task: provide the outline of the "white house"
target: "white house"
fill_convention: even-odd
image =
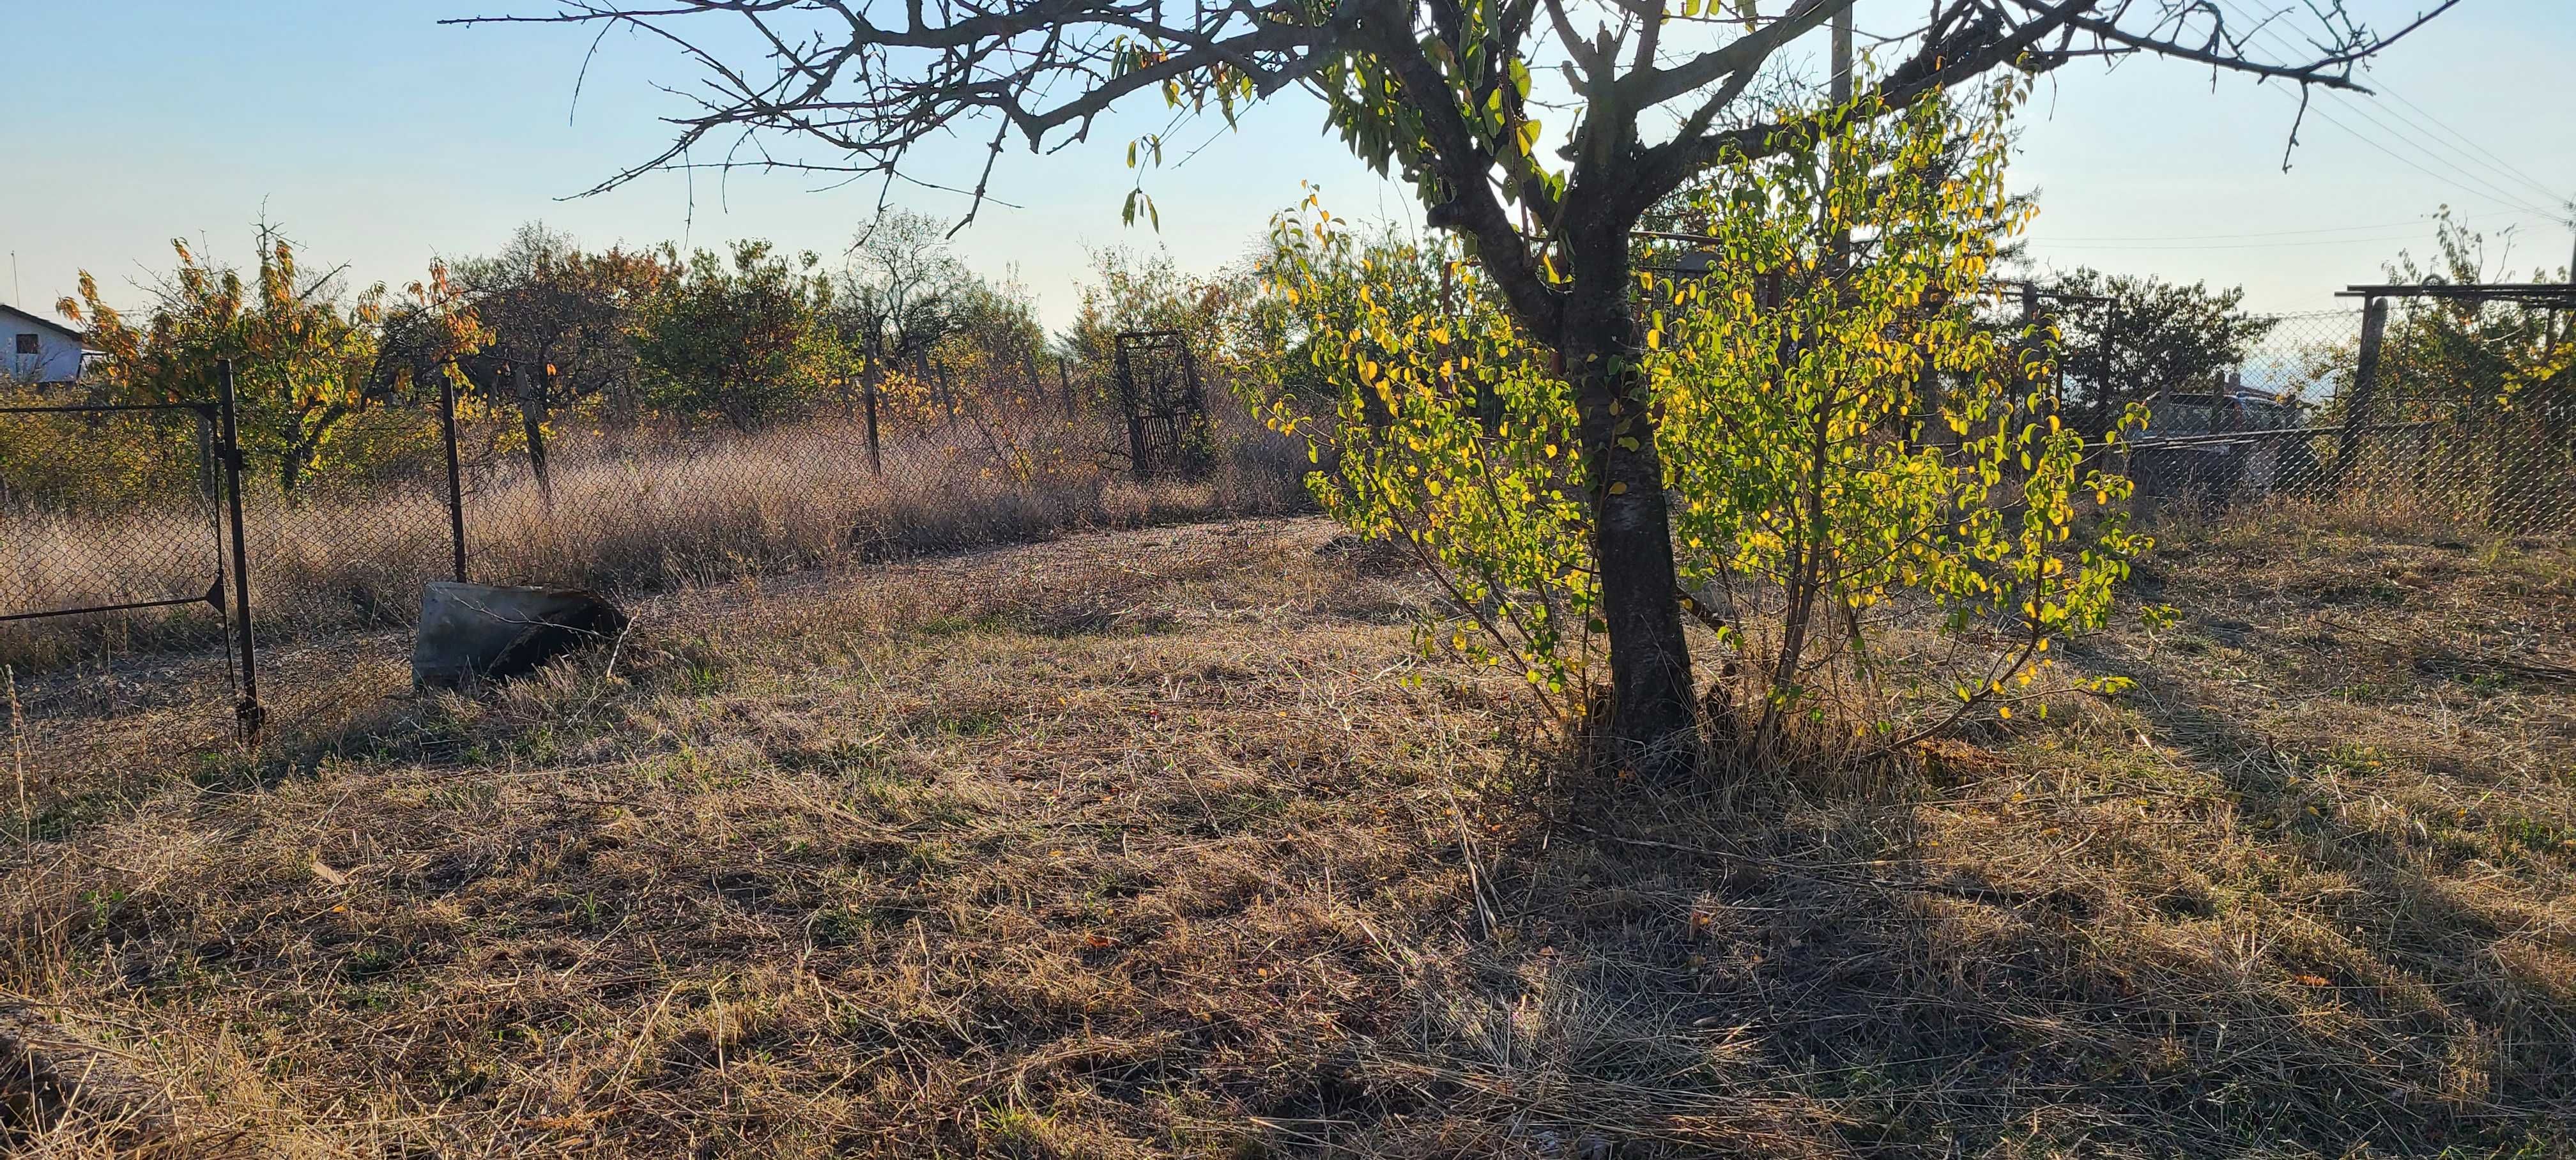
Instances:
[[[80,376],[85,358],[94,354],[84,346],[80,332],[60,323],[5,304],[0,304],[0,373],[0,376],[21,382],[52,383],[73,381]]]

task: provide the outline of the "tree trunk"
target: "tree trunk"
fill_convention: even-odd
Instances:
[[[879,423],[879,389],[881,372],[877,363],[872,361],[863,368],[862,378],[865,415],[865,438],[872,474],[879,478],[883,477]]]
[[[278,472],[282,500],[295,501],[299,489],[315,469],[321,446],[328,434],[347,414],[346,408],[336,404],[323,404],[319,409],[296,416],[293,436],[280,454]]]
[[[551,509],[553,501],[544,426],[547,419],[548,403],[542,380],[524,364],[514,367],[516,392],[531,469],[544,502]]]
[[[1608,630],[1613,708],[1605,737],[1608,757],[1643,780],[1670,780],[1695,773],[1702,757],[1691,660],[1677,599],[1669,510],[1655,438],[1655,416],[1636,360],[1639,342],[1621,271],[1570,294],[1558,348],[1577,401],[1580,429],[1591,477],[1594,545],[1600,583],[1601,614]]]

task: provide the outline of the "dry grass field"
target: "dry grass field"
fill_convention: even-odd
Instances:
[[[1113,434],[1094,419],[1080,425],[1032,420],[1026,433],[959,428],[888,436],[882,476],[870,465],[863,427],[829,416],[744,434],[705,433],[680,441],[564,439],[556,452],[550,490],[541,490],[516,453],[489,454],[468,476],[465,520],[472,575],[488,582],[574,585],[624,593],[863,558],[880,559],[1029,539],[1074,527],[1107,528],[1298,510],[1309,504],[1300,479],[1309,466],[1302,444],[1270,434],[1235,409],[1222,410],[1224,454],[1204,477],[1139,483],[1099,457]],[[288,501],[251,479],[245,523],[255,621],[264,637],[301,643],[361,628],[407,627],[417,616],[420,583],[451,576],[451,538],[445,477],[432,474],[316,486]],[[71,510],[11,506],[0,487],[0,615],[194,595],[225,569],[209,500],[121,503]],[[0,661],[31,673],[63,666],[104,649],[124,653],[217,643],[221,627],[198,606],[133,615],[0,624]]]
[[[1404,572],[1329,551],[1320,521],[1271,520],[1101,533],[959,557],[692,588],[646,602],[620,646],[477,698],[402,693],[399,633],[284,651],[278,662],[373,680],[374,694],[281,709],[307,726],[252,756],[151,758],[146,738],[112,769],[40,769],[56,802],[33,841],[0,837],[0,1030],[130,1080],[127,1117],[167,1117],[155,1145],[83,1116],[19,1115],[12,1144],[26,1156],[1117,1156],[2568,1155],[2576,1090],[2576,552],[2550,543],[2444,542],[2396,528],[2278,519],[2170,537],[2139,586],[2185,614],[2172,629],[2111,632],[2070,650],[2069,664],[2138,678],[2121,699],[2070,698],[1934,746],[1908,771],[1766,774],[1717,791],[1642,788],[1572,772],[1505,678],[1414,656],[1408,625],[1426,592]]]

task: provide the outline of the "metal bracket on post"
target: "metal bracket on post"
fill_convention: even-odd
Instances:
[[[239,698],[236,707],[237,732],[243,745],[255,744],[266,714],[257,696],[255,639],[251,621],[242,482],[243,456],[239,446],[237,404],[233,366],[229,359],[218,360],[219,456],[227,483],[234,594],[233,612],[241,660]]]

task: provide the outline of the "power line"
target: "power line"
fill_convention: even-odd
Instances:
[[[2312,240],[2305,241],[2161,244],[2109,244],[2032,240],[2029,244],[2038,248],[2100,250],[2230,250],[2376,244],[2407,241],[2422,238],[2421,234],[2396,235]]]
[[[2392,107],[2378,106],[2378,110],[2386,113],[2450,150],[2454,154],[2494,174],[2509,184],[2503,188],[2511,189],[2519,198],[2521,189],[2534,190],[2543,200],[2543,204],[2556,204],[2563,200],[2560,194],[2515,173],[2508,172],[2494,164],[2474,156],[2460,144],[2445,139],[2433,130],[2408,119]]]
[[[2399,129],[2379,119],[2377,113],[2386,112],[2393,118],[2432,138],[2435,144],[2446,144],[2419,125],[2408,122],[2394,110],[2383,107],[2377,109],[2356,99],[2343,100],[2345,108],[2420,152],[2428,159],[2449,169],[2460,178],[2469,181],[2498,196],[2506,204],[2524,205],[2538,212],[2548,213],[2537,206],[2529,206],[2519,193],[2459,166]],[[2469,156],[2456,146],[2447,146],[2455,153],[2463,157]]]
[[[2256,239],[2326,233],[2341,233],[2402,228],[2428,223],[2435,219],[2429,214],[2406,220],[2360,225],[2287,230],[2195,235],[2161,235],[2070,237],[2059,241],[2094,243],[2217,241],[2240,239]],[[2466,221],[2505,216],[2534,216],[2522,210],[2496,210],[2469,215],[2459,215],[2455,220]]]
[[[2369,106],[2357,101],[2347,101],[2345,108],[2410,148],[2421,152],[2429,160],[2452,171],[2450,177],[2438,174],[2334,117],[2319,104],[2302,99],[2302,107],[2429,177],[2496,204],[2508,206],[2548,218],[2559,223],[2576,225],[2560,214],[2533,206],[2492,182],[2464,170],[2400,130],[2378,119]],[[2289,56],[2298,56],[2298,49],[2270,27],[2270,21],[2258,19],[2233,0],[2215,0],[2220,7],[2253,25],[2251,35],[2259,35]],[[2403,121],[2403,116],[2390,109],[2391,116]],[[2433,137],[2430,131],[2414,125],[2417,130]],[[2537,185],[2553,200],[2556,195]],[[2329,89],[2330,98],[2341,95]]]
[[[2483,192],[2438,173],[2388,147],[2380,141],[2344,123],[2322,108],[2311,104],[2309,111],[2377,150],[2424,175],[2464,193],[2501,205],[2563,224],[2569,224],[2565,218],[2496,192]]]
[[[2451,127],[2432,112],[2421,107],[2384,82],[2378,82],[2377,86],[2381,92],[2420,114],[2487,159],[2494,168],[2513,177],[2552,200],[2550,204],[2558,204],[2563,201],[2563,191],[2552,188],[2504,158],[2488,150],[2474,138]]]

